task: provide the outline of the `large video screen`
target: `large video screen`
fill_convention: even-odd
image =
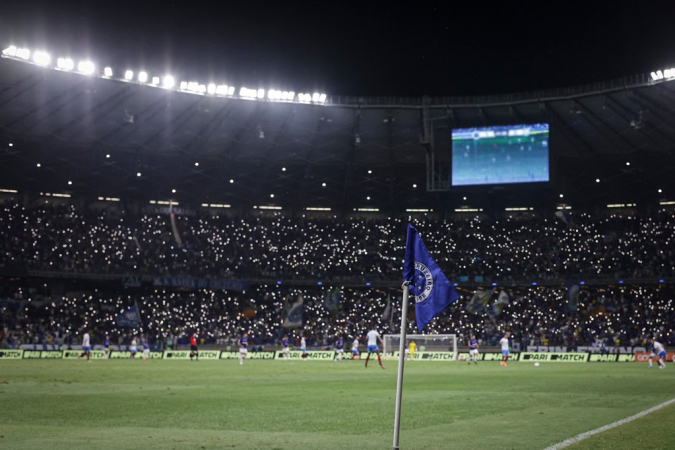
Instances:
[[[458,129],[452,129],[452,186],[545,182],[549,181],[549,124],[516,125]]]

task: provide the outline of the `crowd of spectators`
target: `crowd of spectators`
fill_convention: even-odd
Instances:
[[[16,203],[0,203],[0,269],[109,274],[180,276],[247,279],[264,277],[289,280],[305,279],[335,281],[352,279],[375,280],[398,280],[401,276],[406,235],[406,221],[397,218],[379,219],[290,218],[282,215],[235,218],[207,214],[176,217],[183,245],[177,245],[168,214],[149,214],[133,215],[118,211],[81,209],[71,205],[28,208]],[[548,280],[581,277],[599,279],[675,277],[675,218],[672,211],[661,211],[652,215],[603,215],[573,214],[573,224],[567,224],[550,215],[509,216],[495,219],[473,217],[457,220],[423,220],[415,222],[426,245],[450,280],[474,280],[476,276],[495,281]]]
[[[131,288],[123,294],[112,290],[78,292],[62,295],[20,289],[0,294],[0,346],[30,343],[78,344],[82,330],[89,329],[95,342],[110,332],[114,342],[127,343],[137,330],[117,329],[114,318],[122,311],[137,304],[143,317],[142,331],[154,344],[169,346],[182,345],[189,334],[197,330],[205,344],[232,345],[244,330],[253,336],[254,346],[274,344],[287,331],[297,339],[302,333],[313,346],[328,346],[338,334],[362,337],[374,321],[382,333],[397,333],[399,290],[340,287],[347,280],[401,280],[407,222],[398,218],[382,219],[291,218],[280,215],[237,218],[204,214],[179,216],[176,223],[184,245],[177,245],[169,214],[133,214],[112,210],[92,210],[68,205],[27,208],[17,203],[0,203],[0,271],[44,271],[68,273],[208,277],[241,279],[268,278],[271,284],[255,284],[244,293],[202,290],[189,292],[166,289]],[[675,276],[675,216],[665,209],[653,215],[613,214],[600,215],[574,214],[572,224],[541,215],[414,221],[428,248],[450,280],[474,280],[478,275],[492,281],[591,279],[607,279],[605,287],[584,286],[577,311],[563,309],[565,288],[535,287],[509,288],[510,302],[499,317],[468,313],[465,308],[473,293],[461,288],[462,300],[429,325],[428,332],[470,334],[475,331],[485,345],[494,345],[505,330],[524,345],[641,345],[649,334],[674,345],[673,284],[612,284],[619,279],[669,278]],[[286,331],[282,325],[284,306],[300,296],[304,299],[304,326]],[[336,314],[323,307],[323,298],[330,287],[341,288],[341,308]],[[275,280],[323,280],[323,286],[300,288],[291,283],[275,284]],[[388,304],[394,314],[384,314]]]
[[[330,346],[339,335],[363,337],[374,324],[382,334],[399,333],[401,290],[381,290],[368,288],[342,289],[339,310],[331,312],[324,305],[325,295],[333,290],[327,286],[300,289],[261,284],[243,293],[204,290],[191,292],[156,289],[126,293],[93,291],[54,296],[19,290],[7,295],[0,309],[1,344],[5,346],[38,343],[66,345],[79,344],[84,330],[89,331],[95,344],[100,344],[105,333],[109,333],[114,343],[129,344],[131,336],[139,333],[148,337],[151,343],[164,347],[186,344],[188,336],[197,331],[203,344],[235,347],[236,340],[244,331],[250,334],[254,346],[276,344],[286,332],[296,340],[303,334],[311,347]],[[641,346],[651,335],[668,345],[675,345],[675,286],[668,284],[649,286],[582,287],[576,311],[564,308],[565,288],[535,287],[508,289],[509,303],[498,317],[491,317],[483,312],[477,314],[467,313],[466,306],[474,292],[460,288],[461,299],[428,325],[426,333],[457,334],[464,340],[474,332],[484,345],[495,346],[506,331],[525,348],[529,345],[573,346]],[[285,305],[295,303],[301,296],[304,302],[302,327],[288,329],[282,327]],[[136,304],[141,312],[141,328],[137,330],[118,328],[115,319],[119,313]],[[416,333],[411,316],[409,332]],[[498,288],[493,294],[493,302],[498,298]]]

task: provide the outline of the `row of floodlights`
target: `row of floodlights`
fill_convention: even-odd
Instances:
[[[675,78],[675,68],[669,68],[671,69],[666,69],[662,71],[660,70],[656,70],[658,71],[651,72],[651,77],[653,81],[657,81],[666,79],[670,79]]]
[[[327,96],[322,93],[296,93],[292,91],[253,89],[241,87],[238,93],[239,97],[249,99],[263,99],[292,102],[296,100],[301,103],[325,103]],[[192,93],[205,95],[234,96],[237,90],[234,86],[210,84],[201,84],[197,82],[181,81],[178,86],[178,90]],[[36,51],[32,53],[29,49],[10,46],[1,52],[5,56],[30,61],[41,66],[49,66],[52,61],[51,57],[48,53],[41,51]],[[150,77],[147,72],[141,71],[136,74],[131,70],[126,70],[122,79],[128,82],[136,82],[157,86],[161,86],[167,89],[174,89],[176,82],[172,76],[168,75],[161,79],[157,76]],[[58,58],[54,67],[58,70],[69,71],[75,71],[85,75],[94,75],[96,70],[94,63],[90,61],[81,61],[76,64],[71,58]],[[112,67],[104,67],[102,78],[113,78],[114,73]]]

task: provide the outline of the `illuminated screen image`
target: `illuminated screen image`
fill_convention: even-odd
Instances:
[[[452,186],[545,182],[549,181],[549,124],[531,124],[529,125],[518,125],[460,129],[452,129]]]

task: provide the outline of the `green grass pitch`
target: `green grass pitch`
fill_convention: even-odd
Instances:
[[[315,449],[391,449],[396,382],[396,363],[389,360],[386,371],[373,364],[366,370],[361,362],[273,361],[248,361],[241,367],[237,361],[91,361],[0,361],[0,446],[3,450],[47,448],[54,449]],[[401,449],[541,449],[566,439],[635,414],[675,397],[675,363],[663,370],[632,363],[544,363],[536,369],[531,363],[513,362],[506,368],[489,361],[470,366],[459,362],[407,362],[403,400]],[[646,417],[601,434],[569,448],[580,449],[675,448],[675,433],[671,433],[675,415],[675,404]]]

